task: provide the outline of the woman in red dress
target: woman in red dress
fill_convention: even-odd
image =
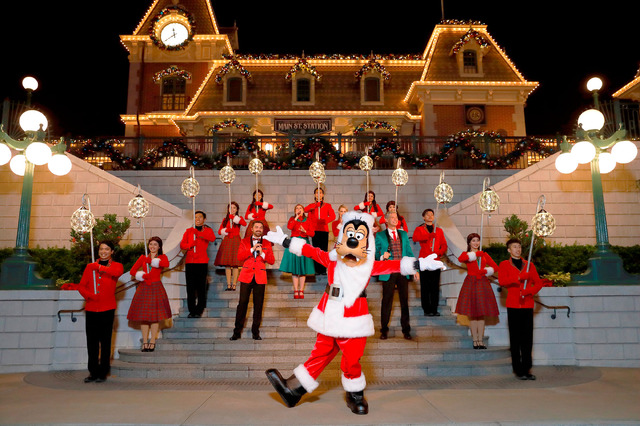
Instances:
[[[130,273],[139,283],[131,303],[127,317],[129,321],[141,322],[142,342],[142,352],[154,352],[158,335],[160,322],[172,316],[171,310],[167,295],[161,281],[161,274],[163,269],[169,266],[168,257],[162,253],[162,241],[159,237],[155,236],[148,241],[148,256],[142,255],[133,266]]]
[[[258,220],[263,223],[264,235],[270,230],[268,223],[265,218],[267,210],[273,209],[273,205],[270,204],[263,201],[264,195],[262,190],[259,189],[254,191],[252,195],[253,199],[252,203],[248,206],[244,217],[250,222],[245,233],[245,238],[249,235],[253,222]]]
[[[218,231],[219,235],[224,237],[215,258],[214,265],[219,266],[224,266],[225,270],[227,285],[226,291],[235,291],[238,278],[239,268],[243,265],[238,259],[238,251],[240,244],[240,228],[247,225],[246,221],[238,214],[239,210],[239,206],[237,202],[233,201],[227,207],[227,214],[223,220]]]
[[[309,258],[295,255],[285,248],[279,269],[283,272],[291,273],[294,293],[294,299],[304,299],[304,291],[306,275],[313,275],[315,271],[313,260]],[[290,217],[287,226],[291,233],[291,238],[297,237],[303,239],[307,244],[310,242],[309,238],[315,235],[314,215],[305,215],[303,204],[297,204],[294,208],[294,216]]]
[[[469,317],[470,327],[474,349],[486,349],[484,342],[485,316],[492,316],[497,317],[499,313],[495,295],[487,277],[492,275],[497,269],[497,265],[488,254],[479,250],[480,244],[480,236],[474,232],[467,236],[467,252],[463,252],[457,260],[467,265],[467,274],[461,288],[456,307],[455,312]]]
[[[375,197],[375,192],[370,190],[365,194],[363,202],[360,203],[354,207],[354,211],[362,211],[371,214],[374,218],[375,221],[373,229],[374,233],[377,233],[380,229],[379,224],[384,224],[386,221],[384,215],[381,208],[377,203]]]

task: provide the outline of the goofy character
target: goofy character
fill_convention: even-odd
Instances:
[[[264,239],[283,246],[296,255],[311,258],[328,268],[328,284],[320,301],[308,318],[307,325],[317,333],[316,343],[308,360],[294,369],[291,377],[285,380],[277,369],[270,369],[265,372],[269,380],[288,407],[294,407],[305,393],[314,391],[319,385],[316,379],[337,354],[342,351],[341,367],[342,373],[342,385],[346,392],[347,405],[354,414],[368,414],[368,405],[363,393],[366,383],[360,362],[368,336],[374,335],[374,321],[368,309],[365,290],[371,276],[398,273],[411,276],[419,270],[444,269],[443,263],[435,260],[435,254],[426,258],[404,257],[398,260],[378,261],[374,260],[375,242],[373,227],[375,222],[374,217],[366,213],[351,211],[343,215],[343,226],[338,237],[335,249],[328,253],[318,248],[313,247],[300,238],[288,238],[278,225],[276,232],[270,231]]]

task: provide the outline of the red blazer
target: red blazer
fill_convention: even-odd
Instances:
[[[287,226],[292,232],[290,237],[300,237],[305,238],[314,236],[315,232],[315,224],[311,217],[312,216],[307,216],[304,221],[298,221],[295,216],[291,216],[289,220]],[[303,231],[299,228],[303,227],[305,231]]]
[[[193,227],[188,228],[183,235],[180,245],[181,250],[187,250],[185,262],[188,263],[209,263],[209,258],[207,252],[209,243],[216,239],[214,232],[209,226],[203,225],[202,232]],[[195,245],[195,254],[193,249]],[[196,237],[194,241],[194,233]]]
[[[246,226],[247,224],[243,217],[238,215],[231,215],[224,219],[219,228],[218,234],[224,237],[229,236],[239,236],[241,226]]]
[[[267,210],[273,209],[273,205],[269,204],[265,202],[263,204],[262,202],[257,204],[252,202],[247,208],[245,215],[245,219],[252,220],[256,220],[265,221],[265,215]]]
[[[263,239],[263,256],[254,257],[254,253],[250,251],[253,245],[251,234],[247,237],[242,239],[238,250],[238,260],[243,263],[243,265],[239,275],[239,282],[251,283],[255,275],[256,284],[267,284],[266,265],[267,263],[273,265],[275,261],[271,243],[265,239]]]
[[[459,261],[467,264],[467,275],[478,277],[485,275],[481,273],[481,270],[491,266],[494,272],[498,270],[498,266],[491,258],[487,253],[480,251],[476,251],[476,260],[470,260],[468,252],[463,252],[458,258]],[[480,259],[480,266],[479,268],[477,259]]]
[[[313,213],[316,224],[315,231],[329,232],[328,225],[329,223],[335,220],[336,216],[331,204],[323,202],[324,203],[313,203],[306,206],[304,210],[309,216]]]
[[[424,224],[417,227],[414,231],[412,238],[413,241],[420,243],[420,248],[419,257],[426,257],[435,252],[438,256],[437,260],[440,260],[440,257],[445,255],[447,250],[447,244],[441,227],[436,227],[436,233],[429,233],[425,224]],[[432,245],[435,237],[435,243],[432,251]]]
[[[76,285],[72,285],[67,288],[72,289],[77,289],[86,301],[85,310],[91,312],[101,312],[116,309],[116,303],[115,292],[118,279],[123,273],[123,264],[111,260],[107,266],[102,266],[97,262],[88,264],[83,273],[80,283]],[[95,272],[97,288],[97,294],[94,294],[93,270]]]
[[[141,255],[132,267],[130,271],[131,276],[134,277],[139,270],[142,270],[145,274],[144,279],[144,283],[149,284],[153,282],[161,281],[161,273],[164,268],[169,267],[169,263],[168,259],[166,255],[163,254],[156,257],[159,261],[158,267],[153,267],[151,264],[152,260],[150,256]]]
[[[533,263],[530,263],[529,269],[529,273],[524,276],[523,275],[527,268],[527,261],[523,259],[523,267],[520,271],[509,259],[502,262],[499,266],[499,285],[507,289],[506,307],[511,308],[534,308],[534,302],[533,296],[539,292],[541,288],[545,286],[544,282],[539,276]],[[524,290],[524,282],[527,277],[527,288]],[[526,278],[521,280],[520,278]]]
[[[374,218],[378,219],[379,223],[382,224],[386,223],[386,218],[385,220],[384,214],[379,204],[376,203],[375,210],[371,205],[371,203],[367,201],[368,202],[362,202],[355,206],[354,209],[356,211],[362,211],[371,214]]]

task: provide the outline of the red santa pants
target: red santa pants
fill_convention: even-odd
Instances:
[[[366,337],[350,338],[337,338],[328,336],[318,333],[315,345],[308,360],[303,365],[315,381],[323,370],[333,359],[339,351],[342,351],[341,369],[345,378],[350,379],[354,379],[359,378],[362,374],[362,370],[360,360],[363,354],[366,343]]]

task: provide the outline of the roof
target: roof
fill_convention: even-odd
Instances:
[[[209,0],[181,0],[179,5],[184,7],[194,18],[196,25],[195,34],[220,34],[214,13]],[[155,18],[164,8],[174,5],[172,0],[154,0],[153,4],[150,6],[145,15],[135,30],[133,35],[144,35],[149,34]]]

